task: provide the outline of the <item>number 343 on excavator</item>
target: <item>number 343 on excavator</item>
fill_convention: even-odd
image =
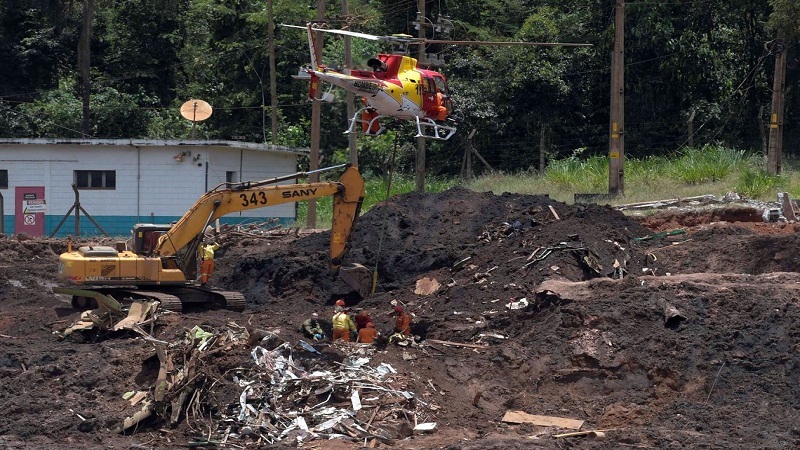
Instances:
[[[191,208],[173,225],[140,224],[134,225],[131,249],[123,242],[116,247],[87,245],[69,249],[59,257],[58,278],[72,286],[53,288],[53,292],[71,295],[73,306],[81,310],[96,307],[98,300],[109,296],[115,299],[144,300],[158,300],[165,309],[181,311],[185,304],[201,304],[243,311],[246,302],[241,293],[195,286],[193,281],[197,274],[197,252],[204,239],[206,228],[216,219],[231,213],[281,204],[333,196],[333,213],[330,243],[330,269],[363,296],[371,290],[371,274],[368,269],[358,264],[343,267],[343,260],[365,194],[364,181],[356,167],[340,165],[311,172],[303,172],[263,181],[221,184],[199,198]],[[280,182],[304,177],[316,172],[346,168],[338,181],[297,184],[276,184]]]

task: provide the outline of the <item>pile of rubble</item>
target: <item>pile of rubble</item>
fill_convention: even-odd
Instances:
[[[437,424],[428,420],[437,407],[406,388],[408,380],[388,363],[370,364],[376,350],[374,346],[342,343],[312,345],[302,340],[294,344],[280,339],[280,330],[268,331],[247,328],[232,322],[218,329],[196,326],[175,342],[161,341],[144,331],[143,326],[154,322],[159,316],[158,305],[150,302],[136,302],[117,311],[108,311],[104,306],[83,315],[81,320],[65,330],[64,337],[96,328],[106,332],[128,329],[138,332],[144,345],[152,346],[158,358],[158,374],[151,388],[126,392],[123,398],[138,409],[120,423],[117,432],[132,430],[146,419],[157,418],[160,422],[174,425],[184,420],[198,437],[194,445],[215,445],[233,443],[243,447],[275,443],[288,440],[297,445],[316,439],[342,439],[375,445],[379,443],[388,444],[411,435],[434,430]],[[224,359],[237,358],[226,371],[219,371],[228,364]]]

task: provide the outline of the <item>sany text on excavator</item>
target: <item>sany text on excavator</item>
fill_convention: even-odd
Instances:
[[[133,231],[132,248],[127,248],[123,241],[116,248],[108,246],[82,246],[75,250],[70,248],[59,257],[58,278],[76,287],[55,287],[52,292],[73,295],[73,306],[80,309],[92,307],[97,303],[98,296],[111,296],[117,299],[144,299],[161,301],[162,308],[180,312],[185,303],[198,303],[242,311],[246,303],[241,293],[196,287],[193,282],[197,272],[197,250],[203,241],[206,228],[216,219],[231,213],[280,204],[333,196],[333,216],[330,243],[330,267],[333,272],[340,269],[365,193],[364,181],[356,167],[341,165],[310,172],[303,172],[263,181],[221,184],[205,194],[173,225],[136,224]],[[306,176],[312,173],[344,167],[345,171],[337,182],[275,185],[280,182]],[[356,274],[363,266],[357,266],[341,277],[349,284],[354,280],[368,279],[370,275]],[[351,286],[360,292],[368,291],[366,286]]]
[[[315,100],[322,81],[362,96],[365,105],[356,111],[350,122],[347,133],[359,132],[368,135],[380,135],[386,130],[380,119],[391,118],[414,122],[417,130],[416,136],[439,140],[446,140],[452,137],[457,129],[457,122],[453,116],[454,107],[444,74],[421,67],[416,59],[407,55],[409,46],[415,44],[475,45],[563,47],[586,47],[592,44],[572,43],[554,43],[503,41],[462,41],[416,38],[406,35],[378,36],[346,30],[321,28],[317,23],[308,23],[305,27],[283,24],[284,27],[307,29],[312,66],[300,69],[310,77],[309,99]],[[331,33],[390,43],[395,46],[395,52],[388,54],[380,54],[368,61],[369,70],[344,69],[340,70],[323,65],[319,47],[315,41],[316,32]]]

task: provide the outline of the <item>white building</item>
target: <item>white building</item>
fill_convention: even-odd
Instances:
[[[63,237],[75,233],[75,210],[80,210],[79,221],[81,236],[102,234],[86,213],[110,236],[128,236],[134,223],[169,223],[177,220],[205,193],[221,183],[264,180],[296,173],[298,155],[306,154],[309,150],[234,141],[85,139],[0,139],[0,186],[2,221],[0,231],[6,234],[25,233],[37,236],[49,236],[59,229],[55,236]],[[289,203],[227,215],[220,219],[221,223],[242,223],[276,218],[285,224],[295,220],[295,203]],[[73,183],[79,195],[77,203]]]

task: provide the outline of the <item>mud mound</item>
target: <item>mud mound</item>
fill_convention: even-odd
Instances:
[[[351,309],[369,309],[379,331],[391,331],[390,300],[401,302],[413,316],[413,331],[424,340],[419,348],[388,347],[375,353],[370,364],[391,363],[439,431],[395,442],[390,448],[508,449],[519,448],[793,448],[800,445],[797,337],[800,333],[800,306],[797,244],[793,224],[757,224],[735,211],[701,219],[702,215],[662,217],[659,222],[640,222],[606,206],[569,206],[544,196],[478,193],[456,188],[439,194],[412,194],[393,198],[360,217],[346,260],[378,268],[377,293],[363,300],[328,270],[328,232],[226,241],[220,252],[212,286],[245,292],[248,312],[200,311],[162,316],[148,331],[159,341],[174,342],[194,327],[268,330],[283,341],[297,342],[299,323],[313,311],[328,319],[333,300],[343,295]],[[0,409],[9,412],[0,430],[0,447],[19,448],[181,448],[214,430],[224,411],[237,411],[243,389],[229,374],[253,360],[248,345],[231,345],[204,357],[200,368],[214,398],[193,400],[192,418],[201,417],[210,428],[184,418],[173,425],[162,416],[144,422],[128,437],[111,431],[134,410],[122,396],[126,391],[151,389],[159,368],[152,344],[130,333],[86,333],[77,340],[62,340],[55,334],[77,318],[67,299],[49,293],[64,241],[0,237],[0,391]],[[566,430],[500,421],[507,410],[584,420],[583,430],[607,429],[607,441],[591,441],[586,436],[558,438],[552,435]],[[326,448],[355,449],[364,443],[357,439],[325,441]],[[333,361],[341,360],[341,349],[324,343],[316,345]],[[389,404],[375,408],[375,424],[393,413]],[[439,287],[428,294],[416,289],[422,278]],[[264,442],[235,441],[244,448],[267,448]],[[414,422],[396,411],[391,420]],[[684,227],[686,234],[657,233]],[[295,446],[293,441],[276,443],[277,449]],[[365,423],[373,412],[358,412]]]
[[[450,270],[457,262],[467,260],[464,266],[491,272],[492,284],[517,282],[529,288],[550,277],[560,277],[576,281],[612,274],[616,260],[630,271],[639,271],[646,262],[646,254],[629,244],[633,238],[650,235],[650,230],[607,206],[586,205],[571,207],[544,196],[478,193],[462,189],[452,189],[438,194],[411,194],[394,198],[363,215],[358,221],[346,260],[360,263],[378,272],[378,292],[388,292],[406,287],[425,273]],[[227,249],[221,256],[217,279],[228,288],[242,290],[254,307],[283,302],[288,298],[302,298],[318,304],[331,304],[335,298],[344,297],[352,304],[359,301],[359,297],[327,270],[328,233],[320,233],[278,245],[253,247],[250,241]]]

